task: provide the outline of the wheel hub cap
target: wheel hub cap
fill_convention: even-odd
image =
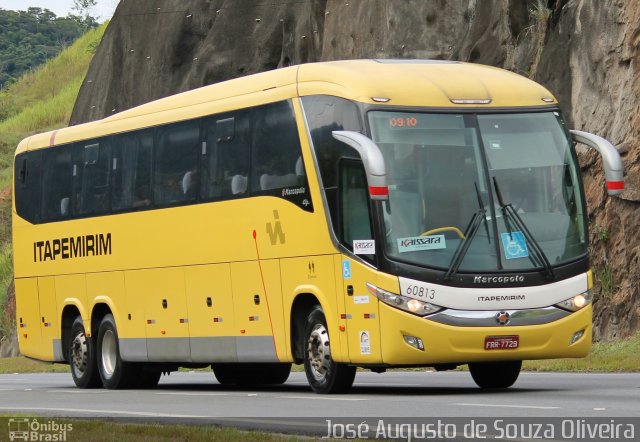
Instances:
[[[329,344],[329,338],[327,330],[325,326],[318,324],[313,330],[310,335],[307,344],[307,355],[314,377],[319,380],[324,379],[330,366],[331,356]]]

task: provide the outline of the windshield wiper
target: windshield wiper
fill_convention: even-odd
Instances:
[[[531,233],[524,222],[511,203],[505,203],[495,177],[493,177],[493,181],[498,201],[503,213],[505,225],[510,236],[514,230],[511,227],[510,218],[517,229],[521,231],[529,245],[531,249],[532,253],[528,255],[533,264],[544,268],[546,279],[554,279],[555,275],[552,267],[546,255],[540,245]]]
[[[464,237],[458,246],[453,256],[447,271],[444,276],[444,280],[451,280],[458,270],[470,246],[472,241],[476,234],[482,221],[484,221],[487,237],[490,243],[489,230],[486,215],[486,210],[483,205],[481,196],[476,183],[474,181],[474,185],[480,208],[472,217],[464,233]]]

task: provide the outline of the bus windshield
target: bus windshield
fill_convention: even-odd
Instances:
[[[386,162],[389,197],[384,209],[385,252],[391,259],[424,266],[465,272],[544,269],[582,257],[587,251],[583,203],[578,178],[579,171],[576,158],[559,114],[554,112],[495,114],[443,114],[412,112],[370,111],[369,118],[373,139],[381,149]]]

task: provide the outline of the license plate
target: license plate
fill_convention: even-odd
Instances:
[[[519,346],[519,335],[512,335],[510,336],[488,336],[485,338],[484,349],[487,350],[500,350],[517,349]]]

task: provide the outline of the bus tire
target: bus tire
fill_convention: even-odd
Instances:
[[[346,392],[352,385],[355,377],[356,367],[334,361],[331,356],[329,334],[324,313],[321,307],[317,306],[308,315],[304,335],[305,339],[304,346],[304,368],[307,379],[313,391],[320,394],[333,394]]]
[[[93,339],[86,336],[82,319],[79,315],[73,322],[71,330],[71,337],[69,340],[67,351],[71,374],[75,384],[79,388],[94,388],[102,386],[98,370],[96,360],[96,353]]]
[[[115,320],[111,314],[106,314],[102,320],[99,327],[97,342],[97,364],[101,379],[104,387],[108,389],[120,389],[129,388],[135,386],[141,373],[138,365],[126,362],[121,359],[119,351],[119,342]]]
[[[498,362],[469,363],[469,368],[472,378],[479,387],[485,389],[503,389],[512,386],[518,378],[522,365],[522,361],[500,361]]]
[[[264,384],[279,385],[285,383],[290,374],[291,368],[291,363],[255,363],[251,364],[247,363],[225,363],[221,364],[213,364],[212,369],[215,376],[219,383],[223,385],[260,385]]]

